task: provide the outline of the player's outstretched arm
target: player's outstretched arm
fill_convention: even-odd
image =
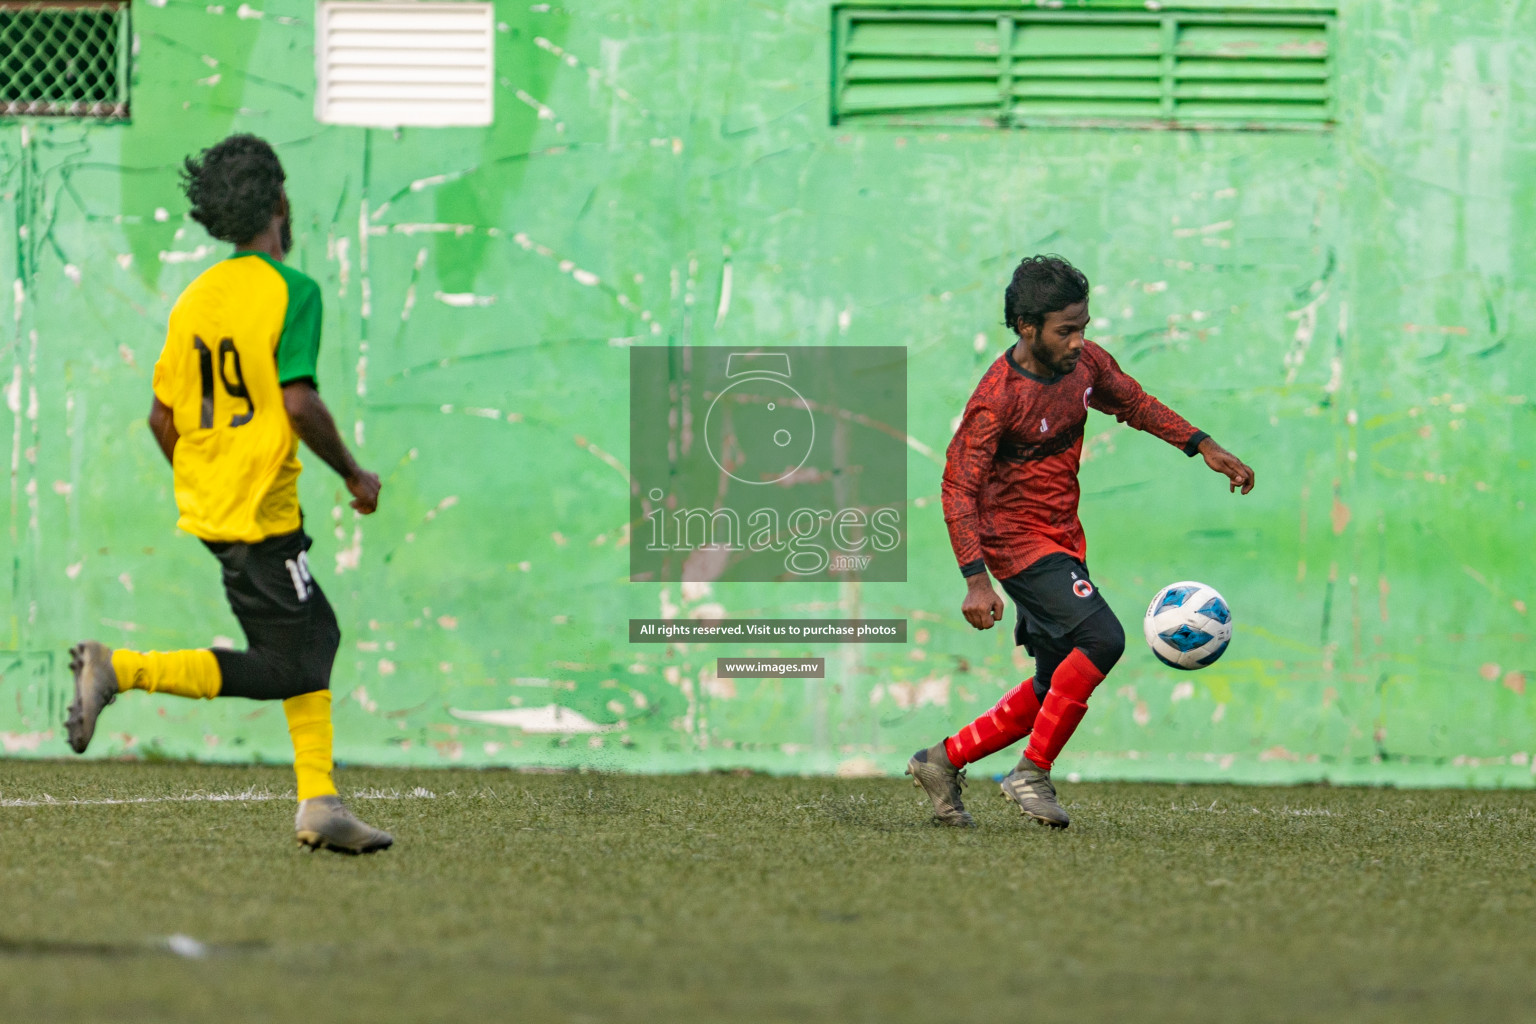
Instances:
[[[174,450],[180,436],[175,426],[173,411],[156,396],[148,417],[148,424],[159,446],[168,462],[174,466]]]
[[[304,380],[283,385],[284,404],[295,431],[308,447],[342,477],[354,499],[350,505],[362,514],[369,514],[376,510],[381,484],[377,474],[364,470],[356,461],[342,439],[328,410],[313,385]]]
[[[1245,495],[1253,489],[1255,481],[1254,470],[1208,436],[1201,440],[1197,450],[1211,469],[1228,477],[1230,483],[1229,492],[1234,492],[1241,488],[1241,493]]]

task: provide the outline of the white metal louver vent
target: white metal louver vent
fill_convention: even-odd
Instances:
[[[316,117],[320,122],[380,127],[487,125],[493,120],[494,34],[493,4],[442,0],[438,2],[323,2],[318,5],[316,45],[317,72]]]

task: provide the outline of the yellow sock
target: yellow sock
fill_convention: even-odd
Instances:
[[[192,698],[210,699],[219,695],[222,680],[217,661],[211,650],[189,650],[166,652],[140,652],[123,649],[113,651],[111,663],[118,680],[119,692],[137,689]]]
[[[286,699],[283,703],[295,752],[294,765],[297,784],[297,799],[301,801],[314,797],[338,794],[332,779],[333,762],[332,757],[333,728],[331,718],[332,696],[329,690],[321,690]]]

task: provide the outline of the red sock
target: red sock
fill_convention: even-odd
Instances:
[[[945,750],[952,764],[957,768],[978,760],[1010,745],[1030,732],[1041,706],[1036,699],[1031,678],[1004,695],[994,707],[944,741]]]
[[[1088,696],[1105,677],[1080,649],[1074,648],[1055,670],[1049,691],[1039,713],[1037,723],[1024,755],[1041,769],[1049,771],[1086,712]]]

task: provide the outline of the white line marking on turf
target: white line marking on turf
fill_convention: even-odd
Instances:
[[[62,800],[45,794],[37,798],[0,798],[0,807],[85,806],[106,806],[165,803],[290,801],[296,798],[295,792],[275,793],[253,789],[240,792],[197,793],[154,797],[74,799]],[[421,786],[408,791],[368,788],[356,790],[347,795],[352,799],[404,800],[415,799],[436,799],[437,795]]]
[[[177,955],[187,958],[198,959],[206,957],[209,951],[205,944],[187,935],[177,933],[166,938],[166,945],[169,950]]]

